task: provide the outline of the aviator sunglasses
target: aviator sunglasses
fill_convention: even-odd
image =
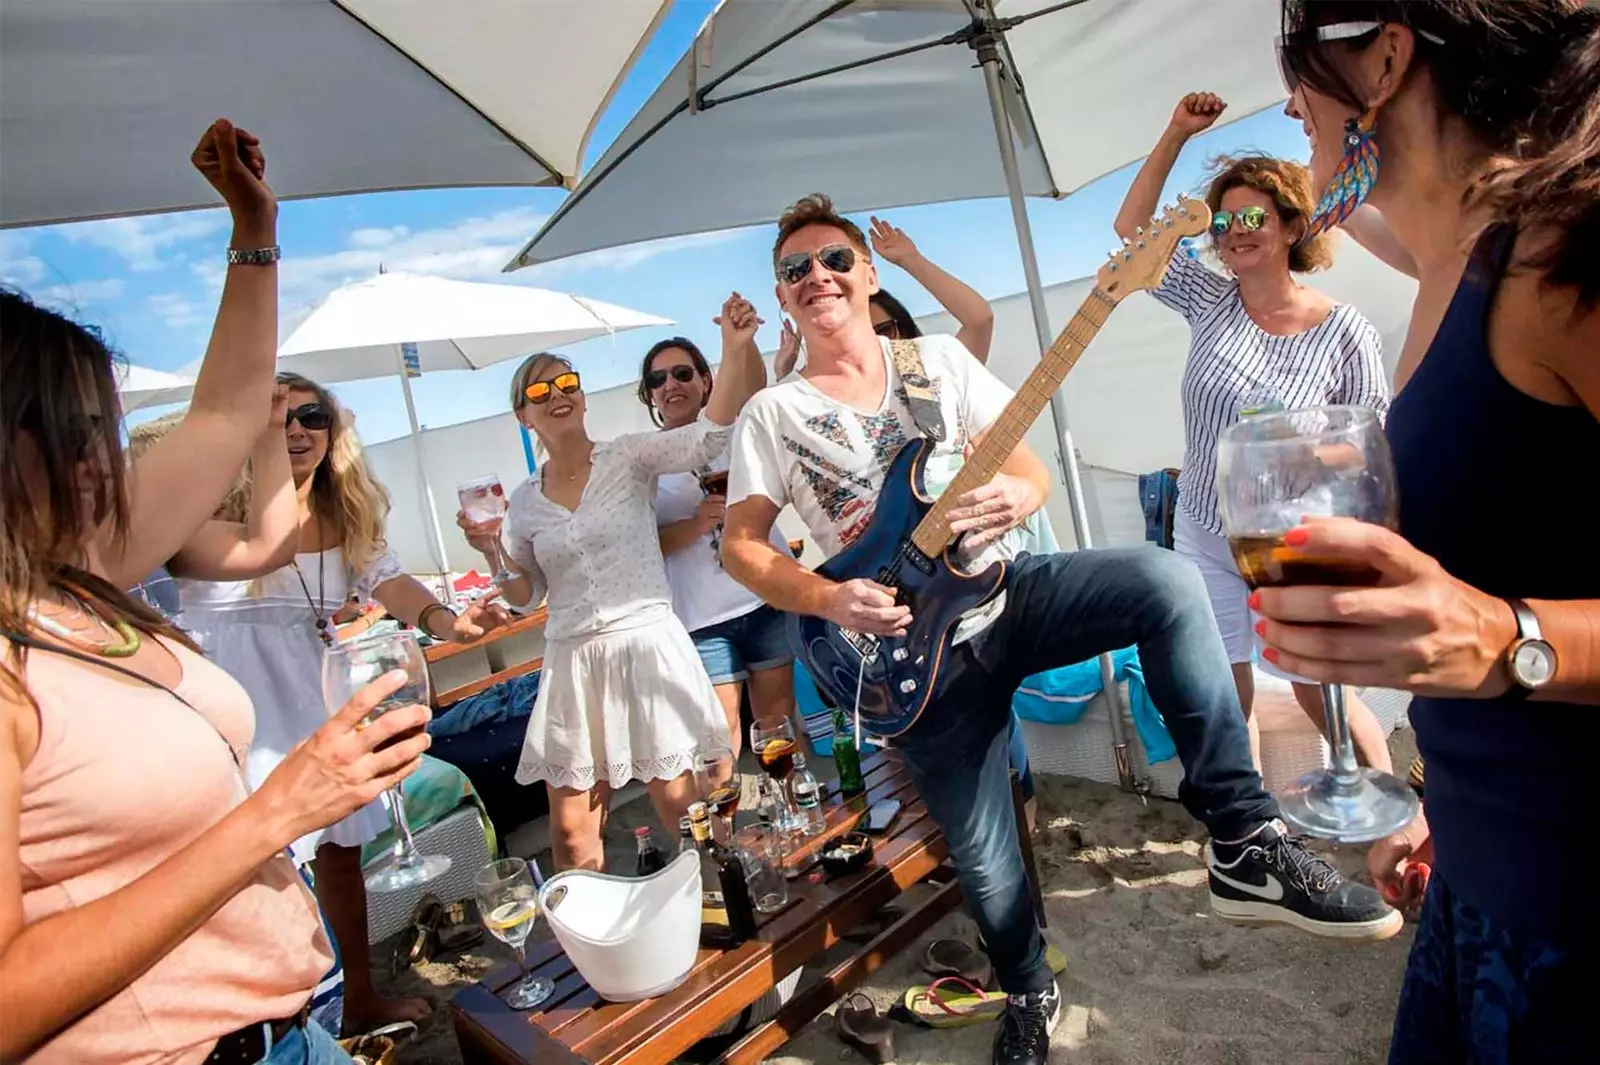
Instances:
[[[670,373],[671,378],[681,383],[689,383],[696,377],[697,371],[693,366],[677,365],[667,370],[651,369],[645,376],[646,385],[652,391],[661,388],[667,381]]]
[[[829,271],[835,273],[847,273],[854,267],[856,260],[856,251],[847,244],[831,244],[823,247],[815,252],[796,252],[783,256],[777,262],[776,273],[779,280],[791,285],[799,283],[812,272],[813,258]]]
[[[286,424],[297,421],[306,431],[322,431],[330,428],[332,421],[332,414],[321,403],[312,402],[289,409],[286,415]]]
[[[1213,213],[1211,228],[1212,233],[1217,236],[1227,233],[1236,219],[1242,232],[1253,232],[1259,230],[1265,223],[1267,219],[1266,209],[1260,206],[1247,206],[1236,211],[1218,210]]]
[[[552,380],[531,382],[523,391],[528,401],[534,404],[543,404],[549,401],[556,389],[567,396],[577,392],[581,389],[580,375],[573,370],[557,374]]]

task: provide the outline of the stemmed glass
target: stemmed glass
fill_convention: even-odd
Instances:
[[[793,770],[793,758],[796,748],[796,740],[791,722],[786,718],[769,727],[751,726],[751,745],[763,770],[771,780],[775,791],[778,811],[778,827],[789,831],[795,823],[796,815],[785,783]]]
[[[339,710],[362,688],[390,671],[403,670],[408,681],[371,711],[363,723],[367,724],[388,711],[414,705],[428,705],[430,688],[426,661],[420,644],[412,631],[372,635],[328,647],[324,655],[322,673],[323,697],[331,715]],[[365,877],[366,888],[376,892],[398,891],[442,876],[450,867],[451,859],[443,855],[421,855],[417,850],[406,818],[401,787],[395,784],[386,793],[395,838],[391,862]],[[404,733],[390,741],[390,745],[402,741],[415,733]]]
[[[466,518],[475,523],[502,521],[508,510],[508,502],[502,485],[498,477],[490,475],[476,478],[458,484],[458,501]],[[507,567],[505,551],[497,536],[494,551],[496,562],[496,570],[491,579],[496,585],[501,586],[515,578]]]
[[[511,947],[517,959],[523,978],[510,992],[506,1000],[512,1008],[520,1010],[532,1009],[543,1003],[553,992],[554,983],[549,977],[535,977],[528,972],[525,945],[538,913],[537,890],[527,862],[520,858],[511,857],[491,862],[477,873],[474,879],[474,886],[483,925],[497,938]]]
[[[717,818],[723,827],[723,833],[719,842],[731,843],[733,839],[733,826],[741,795],[741,782],[737,775],[735,758],[729,745],[716,740],[707,740],[695,751],[694,774],[698,793],[706,803],[709,811]]]
[[[1310,557],[1284,543],[1283,535],[1309,517],[1347,517],[1393,529],[1398,519],[1393,463],[1381,425],[1370,408],[1327,406],[1255,415],[1226,429],[1219,441],[1218,484],[1221,518],[1240,572],[1251,588],[1287,585],[1374,587],[1381,578],[1376,570],[1335,559]],[[1385,838],[1410,822],[1418,811],[1415,794],[1400,778],[1357,765],[1341,684],[1321,684],[1332,767],[1300,777],[1278,797],[1283,817],[1307,833],[1349,844]]]
[[[708,468],[699,472],[698,479],[703,495],[708,496],[714,495],[727,496],[729,477],[729,469],[712,470]],[[712,531],[712,551],[720,569],[721,566],[720,548],[723,526],[719,523]]]

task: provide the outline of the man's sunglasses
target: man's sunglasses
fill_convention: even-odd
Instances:
[[[330,428],[333,418],[332,413],[320,403],[313,402],[289,409],[286,416],[286,424],[297,421],[306,431],[322,431]]]
[[[1236,211],[1220,210],[1213,212],[1211,230],[1214,235],[1220,236],[1228,232],[1236,220],[1242,232],[1253,232],[1262,228],[1267,219],[1267,212],[1265,208],[1253,205],[1242,208]]]
[[[645,382],[648,388],[653,391],[665,385],[670,374],[671,378],[681,383],[688,383],[694,380],[697,375],[697,371],[693,366],[677,365],[667,370],[652,369],[645,374]]]
[[[833,273],[848,273],[856,264],[856,251],[847,244],[834,244],[825,246],[815,252],[797,252],[781,257],[777,262],[776,273],[779,280],[790,285],[798,284],[812,272],[813,259],[821,263],[824,268]]]
[[[580,375],[573,370],[557,374],[552,380],[531,382],[524,390],[524,394],[528,401],[534,404],[544,404],[550,400],[556,390],[568,396],[581,390]]]
[[[889,339],[898,339],[900,335],[897,324],[891,319],[874,324],[873,329],[878,336]]]

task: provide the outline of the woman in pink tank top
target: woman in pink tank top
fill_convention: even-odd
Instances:
[[[117,428],[120,418],[112,356],[97,335],[14,292],[0,292],[0,621],[0,1054],[0,1060],[89,1065],[349,1062],[330,1037],[306,1021],[306,1004],[332,959],[312,899],[283,851],[290,841],[346,816],[413,771],[428,743],[423,706],[391,712],[358,731],[358,722],[404,679],[393,674],[371,685],[298,748],[251,795],[240,771],[255,729],[251,704],[241,688],[152,610],[122,592],[173,555],[211,515],[237,474],[272,407],[277,295],[276,206],[256,139],[220,120],[203,137],[192,160],[232,211],[233,230],[222,303],[188,416],[170,436],[125,471]],[[377,747],[412,729],[418,733],[381,751]]]

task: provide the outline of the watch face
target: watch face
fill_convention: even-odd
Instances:
[[[1516,681],[1524,687],[1535,688],[1545,685],[1552,679],[1555,671],[1555,656],[1552,648],[1542,640],[1527,640],[1516,649],[1511,660],[1512,670]]]

